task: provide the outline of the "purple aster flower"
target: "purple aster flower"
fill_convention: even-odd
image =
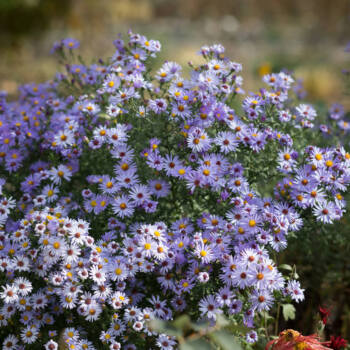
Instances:
[[[117,197],[112,203],[113,212],[118,216],[122,218],[132,216],[134,212],[134,206],[135,206],[128,196],[122,195],[124,196]]]
[[[146,185],[135,185],[130,189],[129,194],[130,199],[133,200],[136,206],[142,205],[145,201],[149,201],[150,199],[151,193]]]
[[[222,313],[222,311],[219,307],[219,305],[215,299],[214,295],[209,295],[201,300],[199,303],[199,312],[200,310],[202,316],[206,316],[206,317],[215,321],[216,319],[216,315]]]
[[[79,41],[75,39],[69,38],[67,38],[62,40],[62,44],[67,48],[71,50],[74,49],[78,48],[80,45]]]
[[[245,338],[247,342],[251,344],[256,343],[258,339],[258,335],[256,331],[253,330],[247,333]]]
[[[150,100],[149,103],[148,107],[154,112],[157,114],[159,114],[165,111],[166,111],[167,107],[167,103],[165,99],[158,99],[154,100]]]
[[[170,186],[169,183],[164,180],[159,179],[157,180],[150,180],[148,184],[149,190],[151,191],[152,195],[154,195],[158,198],[165,197],[169,194],[170,190]]]

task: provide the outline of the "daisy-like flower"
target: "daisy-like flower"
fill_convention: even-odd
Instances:
[[[83,315],[87,321],[93,322],[97,320],[99,317],[102,311],[102,307],[98,304],[96,303],[94,303],[90,305],[89,306],[83,314]]]
[[[108,135],[107,141],[115,147],[116,146],[124,144],[127,141],[128,137],[127,131],[125,126],[123,125],[118,124],[117,126],[113,128],[109,128],[107,131],[107,137]]]
[[[48,303],[48,301],[44,293],[40,292],[34,293],[36,294],[31,295],[31,304],[34,310],[39,310],[45,308],[45,307]]]
[[[106,273],[100,269],[99,268],[98,266],[92,266],[90,270],[90,276],[93,280],[93,281],[99,285],[101,285],[105,283],[107,276],[106,278]]]
[[[61,130],[55,135],[54,140],[54,144],[58,146],[65,147],[73,145],[73,144],[75,141],[74,137],[74,133],[70,130],[68,130],[64,129],[66,130]]]
[[[62,179],[69,181],[72,175],[72,173],[68,167],[64,165],[59,165],[57,168],[53,167],[50,171],[50,178],[54,184],[61,184]]]
[[[61,43],[62,43],[62,45],[70,50],[78,48],[80,46],[80,42],[77,40],[73,38],[65,38],[67,39],[63,39]]]
[[[230,314],[235,314],[240,312],[242,308],[242,301],[238,299],[233,299],[231,303],[229,311],[230,309]]]
[[[116,74],[112,73],[113,74],[109,74],[105,79],[102,86],[103,86],[105,92],[109,93],[113,93],[115,90],[119,88],[120,84],[120,80],[118,76]]]
[[[47,200],[45,201],[50,203],[54,201],[58,198],[59,189],[53,185],[51,184],[49,184],[45,186],[42,191],[42,194],[45,198]]]
[[[130,189],[129,194],[130,199],[134,201],[135,205],[143,205],[141,204],[145,201],[148,201],[150,198],[151,194],[147,186],[143,185],[136,185]]]
[[[7,304],[9,304],[17,301],[18,299],[18,290],[17,286],[13,284],[11,285],[10,285],[6,284],[8,285],[2,286],[3,291],[1,293],[0,291],[0,296],[4,301]]]
[[[304,118],[308,120],[314,120],[317,114],[314,108],[310,105],[304,104],[300,104],[296,109],[296,111],[299,117]]]
[[[221,153],[222,151],[225,155],[226,154],[232,151],[235,151],[239,143],[235,135],[231,132],[219,132],[214,140],[214,143],[220,147]]]
[[[110,263],[109,268],[111,279],[114,281],[121,281],[125,280],[128,275],[128,271],[126,266],[122,261],[118,261],[116,262]]]
[[[27,325],[29,326],[24,327],[21,332],[21,340],[22,340],[24,344],[32,344],[37,340],[39,332],[37,328],[36,327],[32,325]]]
[[[176,341],[169,336],[164,334],[160,334],[162,335],[159,335],[156,343],[158,347],[162,350],[171,350],[175,349],[176,345],[177,345]]]
[[[57,350],[58,348],[58,343],[57,343],[51,339],[51,340],[48,341],[44,346],[45,350]]]
[[[205,316],[209,318],[209,319],[216,320],[216,315],[222,313],[222,311],[219,307],[219,305],[212,294],[200,300],[199,305],[199,312],[200,310],[202,316]]]
[[[207,263],[208,263],[214,259],[214,255],[212,249],[207,245],[202,242],[204,241],[199,241],[195,248],[194,255],[199,258],[202,262]]]
[[[99,338],[101,341],[108,344],[109,343],[112,341],[112,332],[106,331],[102,331]]]
[[[204,271],[198,273],[198,277],[197,277],[199,282],[203,283],[207,283],[209,281],[210,277],[210,275],[206,272],[205,271],[203,272]]]
[[[18,338],[15,336],[11,334],[4,339],[4,340],[2,344],[3,347],[1,348],[4,350],[16,350],[18,347]]]
[[[165,99],[158,99],[154,100],[150,100],[148,106],[150,109],[151,110],[157,114],[159,114],[165,111],[166,111],[167,107],[167,103]]]
[[[258,338],[258,335],[256,331],[253,330],[247,333],[245,338],[247,342],[252,344],[256,342],[257,342]]]
[[[148,186],[152,194],[156,196],[158,198],[166,197],[169,193],[170,192],[170,188],[169,183],[164,180],[158,179],[160,180],[150,180],[148,184]]]
[[[299,302],[304,300],[304,288],[303,290],[300,286],[300,282],[299,282],[295,280],[289,280],[287,284],[283,291],[284,294],[286,295],[290,295],[291,297],[294,301]]]
[[[120,350],[121,348],[121,344],[118,342],[113,340],[110,345],[109,348],[111,350]]]
[[[316,217],[317,220],[322,222],[323,223],[328,223],[328,224],[332,223],[335,218],[336,218],[335,207],[333,202],[321,201],[318,202],[317,201],[313,208],[313,213]]]
[[[100,112],[100,107],[96,104],[92,102],[89,101],[85,102],[83,108],[81,109],[89,115],[95,115]]]
[[[269,292],[265,290],[261,291],[257,290],[254,290],[250,297],[250,301],[252,305],[252,308],[258,310],[256,311],[260,312],[264,310],[269,310],[273,304],[273,295]]]
[[[194,128],[189,134],[187,138],[187,143],[188,147],[192,149],[192,151],[197,152],[205,152],[209,150],[211,146],[210,138],[209,137],[205,131],[200,129],[201,128]]]
[[[237,287],[243,289],[251,284],[250,281],[249,274],[248,276],[248,271],[244,268],[240,267],[236,267],[231,274],[230,278],[231,280],[232,285]]]
[[[133,204],[128,196],[123,195],[114,199],[112,203],[113,212],[121,218],[133,216],[135,204]]]

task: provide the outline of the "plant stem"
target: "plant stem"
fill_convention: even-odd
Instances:
[[[274,335],[276,335],[277,337],[278,333],[279,320],[280,314],[280,307],[281,307],[280,303],[278,303],[277,308],[277,313],[275,323]]]

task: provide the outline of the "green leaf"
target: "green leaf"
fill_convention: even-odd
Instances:
[[[228,319],[227,321],[227,318],[220,314],[218,314],[217,317],[216,321],[216,325],[219,327],[225,327],[229,325],[230,323]]]
[[[151,330],[156,332],[159,333],[165,333],[165,334],[177,337],[182,336],[182,331],[176,328],[172,325],[165,321],[159,320],[153,320],[149,322],[148,321],[148,326]]]
[[[208,342],[203,339],[197,339],[193,340],[187,341],[181,344],[180,345],[180,350],[215,350],[216,348],[214,347]]]
[[[198,331],[205,330],[209,328],[210,327],[210,323],[208,321],[202,320],[201,321],[193,322],[191,325],[193,330]]]
[[[222,350],[241,350],[241,347],[237,342],[234,336],[226,331],[224,330],[219,330],[209,334],[210,338],[214,340],[214,342],[222,348]]]
[[[172,322],[172,324],[176,329],[182,330],[191,328],[191,321],[189,316],[187,315],[182,315],[178,317]]]
[[[292,271],[293,270],[292,266],[291,266],[287,264],[281,264],[283,265],[279,265],[278,268],[281,269],[289,271]]]
[[[296,312],[294,305],[290,304],[283,304],[282,306],[283,316],[286,321],[289,319],[294,320],[295,318],[295,310]]]

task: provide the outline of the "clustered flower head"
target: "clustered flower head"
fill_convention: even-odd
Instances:
[[[185,78],[178,63],[167,61],[152,75],[152,60],[161,47],[158,41],[129,32],[128,42],[120,38],[114,41],[116,51],[108,61],[88,66],[81,63],[66,64],[67,73],[58,73],[54,81],[21,86],[18,101],[8,101],[5,94],[0,95],[0,273],[2,283],[0,294],[0,332],[5,331],[4,349],[23,349],[29,344],[39,344],[50,350],[57,349],[60,336],[70,349],[117,349],[156,348],[169,350],[177,347],[172,337],[149,330],[147,321],[157,318],[169,320],[184,312],[196,319],[208,319],[214,324],[218,313],[222,313],[253,329],[246,337],[246,342],[256,342],[254,319],[260,312],[270,310],[276,300],[302,301],[304,297],[299,281],[281,274],[270,253],[286,248],[288,234],[301,230],[305,219],[328,223],[341,219],[346,204],[342,194],[349,184],[350,154],[343,148],[322,148],[294,143],[293,138],[314,126],[317,111],[308,104],[293,105],[292,94],[293,78],[285,72],[267,75],[263,79],[267,86],[258,93],[246,96],[242,88],[241,65],[228,59],[221,45],[205,46],[200,51],[205,63],[193,68],[189,78]],[[54,47],[59,51],[75,49],[80,43],[66,38]]]

